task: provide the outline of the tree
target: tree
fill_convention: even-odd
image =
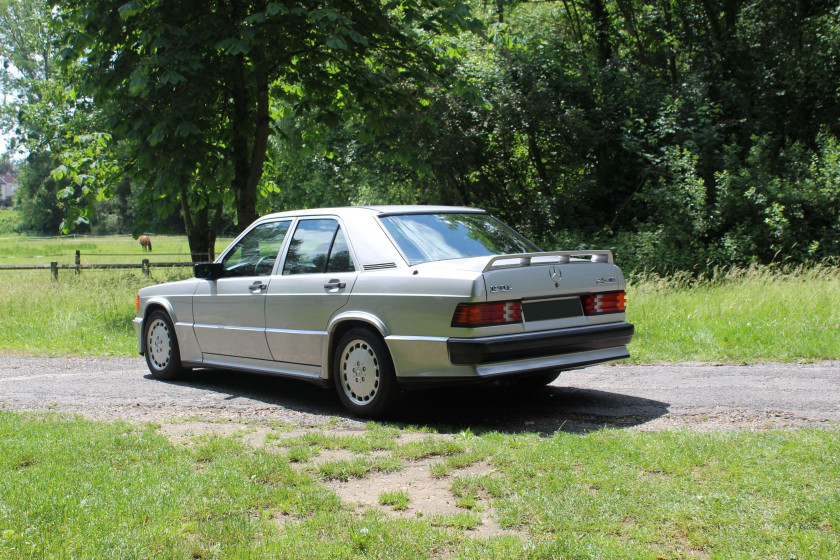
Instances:
[[[228,197],[234,199],[240,228],[256,218],[256,200],[272,126],[274,102],[282,101],[285,110],[308,112],[317,107],[320,122],[336,125],[349,114],[362,115],[372,126],[391,111],[416,104],[443,57],[436,37],[472,26],[467,7],[457,0],[414,0],[395,2],[337,0],[316,3],[303,0],[281,3],[258,0],[232,0],[157,2],[114,0],[65,0],[52,4],[66,44],[63,59],[82,63],[79,94],[92,100],[108,117],[104,123],[124,161],[121,166],[145,182],[152,202],[180,201],[193,253],[205,252],[211,236],[207,234]],[[196,203],[211,223],[194,220]]]
[[[85,122],[85,113],[68,93],[63,82],[58,81],[53,42],[55,37],[50,26],[51,15],[48,3],[41,0],[0,0],[0,85],[4,93],[0,122],[3,132],[14,132],[10,153],[18,149],[27,156],[21,170],[20,187],[16,197],[22,210],[22,228],[31,231],[58,232],[69,206],[58,199],[58,193],[64,191],[75,192],[73,186],[51,176],[52,169],[59,164],[65,140]]]
[[[55,72],[55,64],[51,42],[52,36],[49,26],[49,10],[46,2],[39,0],[0,0],[0,60],[2,64],[0,71],[0,82],[4,95],[2,125],[4,130],[12,130],[17,126],[20,112],[28,105],[42,102],[44,95],[43,86],[51,81]]]

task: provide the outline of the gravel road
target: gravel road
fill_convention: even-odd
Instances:
[[[515,391],[505,387],[473,386],[406,393],[394,420],[415,425],[428,425],[442,431],[460,430],[552,433],[557,430],[583,432],[607,426],[645,430],[680,428],[715,430],[840,425],[840,362],[826,361],[809,364],[712,365],[688,363],[646,366],[600,366],[562,374],[551,386],[539,390]],[[359,428],[364,424],[345,414],[333,393],[299,381],[220,370],[199,370],[179,383],[152,380],[142,358],[99,359],[81,358],[26,358],[2,356],[0,360],[0,408],[11,410],[76,412],[92,418],[158,422],[174,418],[270,420],[301,427],[321,426]]]

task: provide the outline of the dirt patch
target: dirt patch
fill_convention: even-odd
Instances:
[[[161,425],[159,432],[174,443],[190,445],[203,436],[211,435],[222,437],[233,437],[242,438],[242,441],[252,446],[257,447],[264,445],[266,436],[271,430],[264,427],[256,427],[245,424],[230,422],[189,421],[180,423],[169,423]]]
[[[454,515],[468,510],[457,506],[456,498],[451,489],[453,479],[463,476],[475,476],[491,474],[494,470],[485,463],[477,463],[456,471],[451,475],[439,478],[433,478],[429,467],[441,459],[438,458],[426,458],[406,463],[402,471],[391,473],[374,473],[362,479],[353,479],[346,481],[331,481],[326,483],[327,487],[337,493],[342,501],[354,505],[359,508],[372,508],[377,509],[392,517],[403,518],[415,518],[442,515]],[[493,509],[486,500],[478,500],[477,506],[472,509],[481,517],[481,525],[474,530],[475,536],[486,537],[505,535],[519,535],[515,532],[501,528],[495,518]],[[406,509],[397,511],[379,503],[379,497],[383,492],[403,491],[408,494],[410,502]]]

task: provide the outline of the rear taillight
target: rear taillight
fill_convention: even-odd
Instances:
[[[139,313],[140,303],[140,298],[139,293],[136,298],[135,307],[135,313]]]
[[[450,326],[457,327],[479,327],[517,323],[522,323],[522,301],[508,301],[506,302],[478,303],[462,303],[457,306]]]
[[[609,293],[603,293],[581,296],[581,301],[585,315],[592,315],[621,312],[625,311],[626,305],[626,292],[611,292]]]

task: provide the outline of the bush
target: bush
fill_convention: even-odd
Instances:
[[[0,209],[0,234],[6,234],[15,233],[19,232],[21,220],[19,211],[15,209]]]

